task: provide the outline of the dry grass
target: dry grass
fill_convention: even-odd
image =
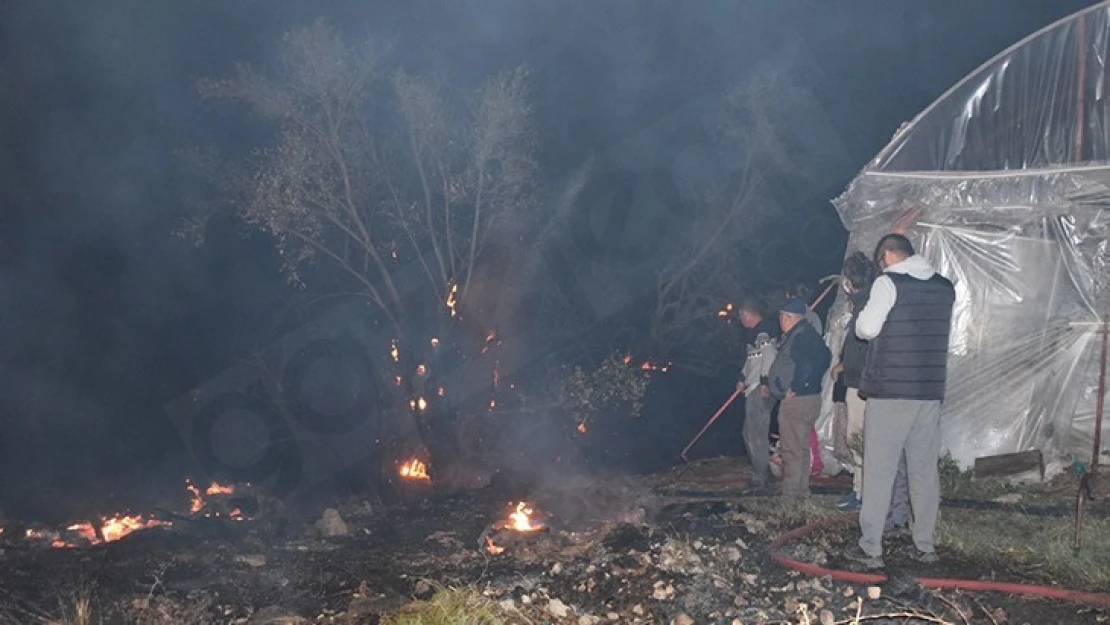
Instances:
[[[1110,519],[1087,518],[1084,525],[1084,547],[1078,555],[1073,552],[1074,517],[1035,516],[1012,512],[945,509],[942,514],[938,529],[939,544],[980,565],[1082,588],[1103,589],[1110,587],[1110,545]]]
[[[773,526],[782,527],[795,527],[814,521],[843,515],[835,506],[835,498],[827,497],[811,496],[801,500],[789,500],[779,497],[755,498],[745,501],[744,509]]]
[[[412,604],[398,614],[387,617],[381,621],[385,625],[508,625],[529,622],[520,615],[515,618],[509,618],[498,605],[485,597],[478,590],[471,588],[441,589],[431,600]]]
[[[92,595],[92,591],[85,586],[74,591],[72,599],[60,606],[60,616],[42,618],[40,621],[41,625],[98,625],[101,621],[94,616]]]

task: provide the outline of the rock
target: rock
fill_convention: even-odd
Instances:
[[[435,594],[436,589],[432,583],[424,579],[419,579],[414,586],[413,595],[416,599],[423,600],[428,600]]]
[[[515,601],[511,598],[507,598],[499,601],[499,606],[503,611],[508,612],[515,610],[516,606]]]
[[[684,613],[680,613],[671,620],[672,625],[694,625],[694,621],[691,617]]]
[[[267,562],[265,555],[261,554],[246,554],[242,555],[238,555],[234,559],[235,562],[247,565],[254,568],[265,566]]]
[[[855,595],[855,591],[853,587],[849,586],[842,591],[842,595],[847,598],[849,598]]]
[[[557,576],[562,572],[563,568],[561,563],[556,562],[552,567],[550,572],[552,576]]]
[[[821,625],[834,625],[836,620],[834,614],[830,611],[826,609],[819,612],[819,621]]]
[[[569,613],[569,609],[563,602],[558,599],[551,599],[547,606],[547,611],[556,618],[566,618]]]
[[[724,547],[720,551],[721,555],[727,562],[734,563],[738,563],[742,558],[742,552],[738,546],[729,545]]]
[[[876,600],[880,598],[882,594],[882,589],[878,586],[869,586],[867,589],[867,594],[868,598],[872,600]]]
[[[644,610],[641,604],[636,604],[631,610],[634,615],[639,616],[644,616]]]
[[[798,612],[801,602],[795,597],[791,596],[785,598],[784,603],[784,608],[787,612],[792,613]]]
[[[348,528],[338,512],[335,508],[329,508],[324,511],[322,516],[316,523],[316,527],[320,534],[326,537],[331,537],[344,536],[349,533]]]
[[[578,625],[596,625],[602,620],[598,617],[593,615],[586,614],[582,615],[578,618]]]
[[[610,621],[615,622],[620,620],[620,616],[619,613],[613,612],[608,612],[606,616],[606,618]]]

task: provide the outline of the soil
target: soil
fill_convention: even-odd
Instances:
[[[475,587],[522,623],[675,623],[845,622],[855,616],[914,612],[950,623],[1110,623],[1110,614],[1078,605],[992,595],[926,591],[907,579],[908,574],[953,577],[1009,576],[1029,572],[984,570],[973,563],[948,559],[932,567],[913,567],[899,553],[909,542],[897,547],[889,560],[893,574],[877,599],[867,598],[868,589],[807,577],[777,567],[770,558],[767,544],[780,533],[804,521],[768,517],[738,492],[746,477],[736,462],[696,464],[676,480],[676,471],[637,479],[619,477],[572,480],[559,489],[538,489],[528,493],[538,531],[520,532],[494,526],[516,508],[494,486],[475,493],[385,508],[354,500],[335,506],[347,530],[346,535],[322,537],[314,518],[296,520],[273,509],[245,522],[218,518],[176,519],[172,526],[142,530],[120,540],[90,547],[56,549],[20,541],[13,531],[0,534],[0,624],[63,621],[84,596],[102,623],[252,623],[372,623],[443,586]],[[837,565],[845,536],[826,532],[789,548],[793,557]],[[916,622],[894,617],[869,622]],[[490,554],[490,541],[504,552]]]

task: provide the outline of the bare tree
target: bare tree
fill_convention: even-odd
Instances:
[[[716,118],[708,127],[712,135],[734,167],[725,184],[706,184],[686,189],[688,218],[684,235],[669,239],[663,268],[658,274],[656,297],[651,322],[652,338],[662,346],[678,345],[688,338],[691,331],[717,319],[724,303],[742,289],[745,260],[741,243],[782,210],[777,196],[782,175],[794,170],[791,155],[781,140],[794,105],[802,96],[801,90],[790,82],[778,64],[769,63],[758,67],[744,80],[726,92]]]
[[[286,34],[275,68],[264,72],[241,64],[229,77],[199,81],[198,88],[202,97],[241,103],[254,115],[273,124],[274,138],[238,166],[222,163],[218,166],[229,200],[242,219],[274,236],[289,282],[303,287],[328,266],[338,269],[352,289],[379,308],[404,343],[414,331],[409,302],[398,285],[398,268],[416,262],[427,280],[419,292],[424,301],[436,301],[448,319],[465,309],[475,271],[486,249],[513,218],[523,218],[531,208],[536,162],[532,112],[527,93],[528,72],[520,67],[493,75],[471,97],[453,98],[448,84],[389,67],[389,46],[373,39],[350,45],[323,19]]]

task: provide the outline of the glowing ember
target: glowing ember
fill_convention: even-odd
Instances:
[[[419,364],[416,370],[416,375],[421,376],[423,376],[427,374],[427,367],[423,364]]]
[[[734,307],[732,303],[728,303],[724,309],[718,311],[718,316],[721,318],[728,318],[732,311]]]
[[[496,399],[497,398],[491,398],[489,404],[489,410],[491,410],[495,409],[497,404]]]
[[[427,407],[427,402],[423,397],[419,397],[416,403],[417,407],[420,411],[424,411]]]
[[[439,342],[438,338],[434,337],[430,338],[430,343],[433,348],[438,348],[439,344]]]
[[[640,367],[642,371],[657,371],[665,373],[669,370],[670,363],[660,365],[655,363],[649,362],[643,362]]]
[[[206,494],[209,496],[222,495],[230,495],[235,493],[235,487],[230,485],[228,486],[221,485],[214,481],[206,490]]]
[[[456,311],[457,301],[456,297],[457,289],[457,284],[453,285],[446,299],[446,305],[449,310],[452,317],[457,317],[457,309]]]
[[[497,555],[503,553],[506,548],[496,545],[491,538],[487,536],[486,539],[487,546],[487,550],[490,554]]]
[[[391,344],[390,354],[394,362],[399,362],[399,349],[395,340]]]
[[[587,428],[586,423],[585,421],[582,421],[577,424],[576,430],[581,434],[585,434],[587,432]]]
[[[406,480],[423,481],[430,481],[426,464],[417,458],[413,458],[399,467],[399,475]]]
[[[534,513],[534,509],[525,502],[517,503],[513,512],[509,514],[509,519],[498,522],[494,527],[495,530],[507,529],[520,532],[530,532],[542,530],[545,526],[539,522],[534,522],[532,517]]]
[[[442,386],[437,389],[437,395],[442,398],[445,394],[445,390]]]
[[[395,376],[395,385],[399,387],[402,383],[402,377],[400,376]]]

